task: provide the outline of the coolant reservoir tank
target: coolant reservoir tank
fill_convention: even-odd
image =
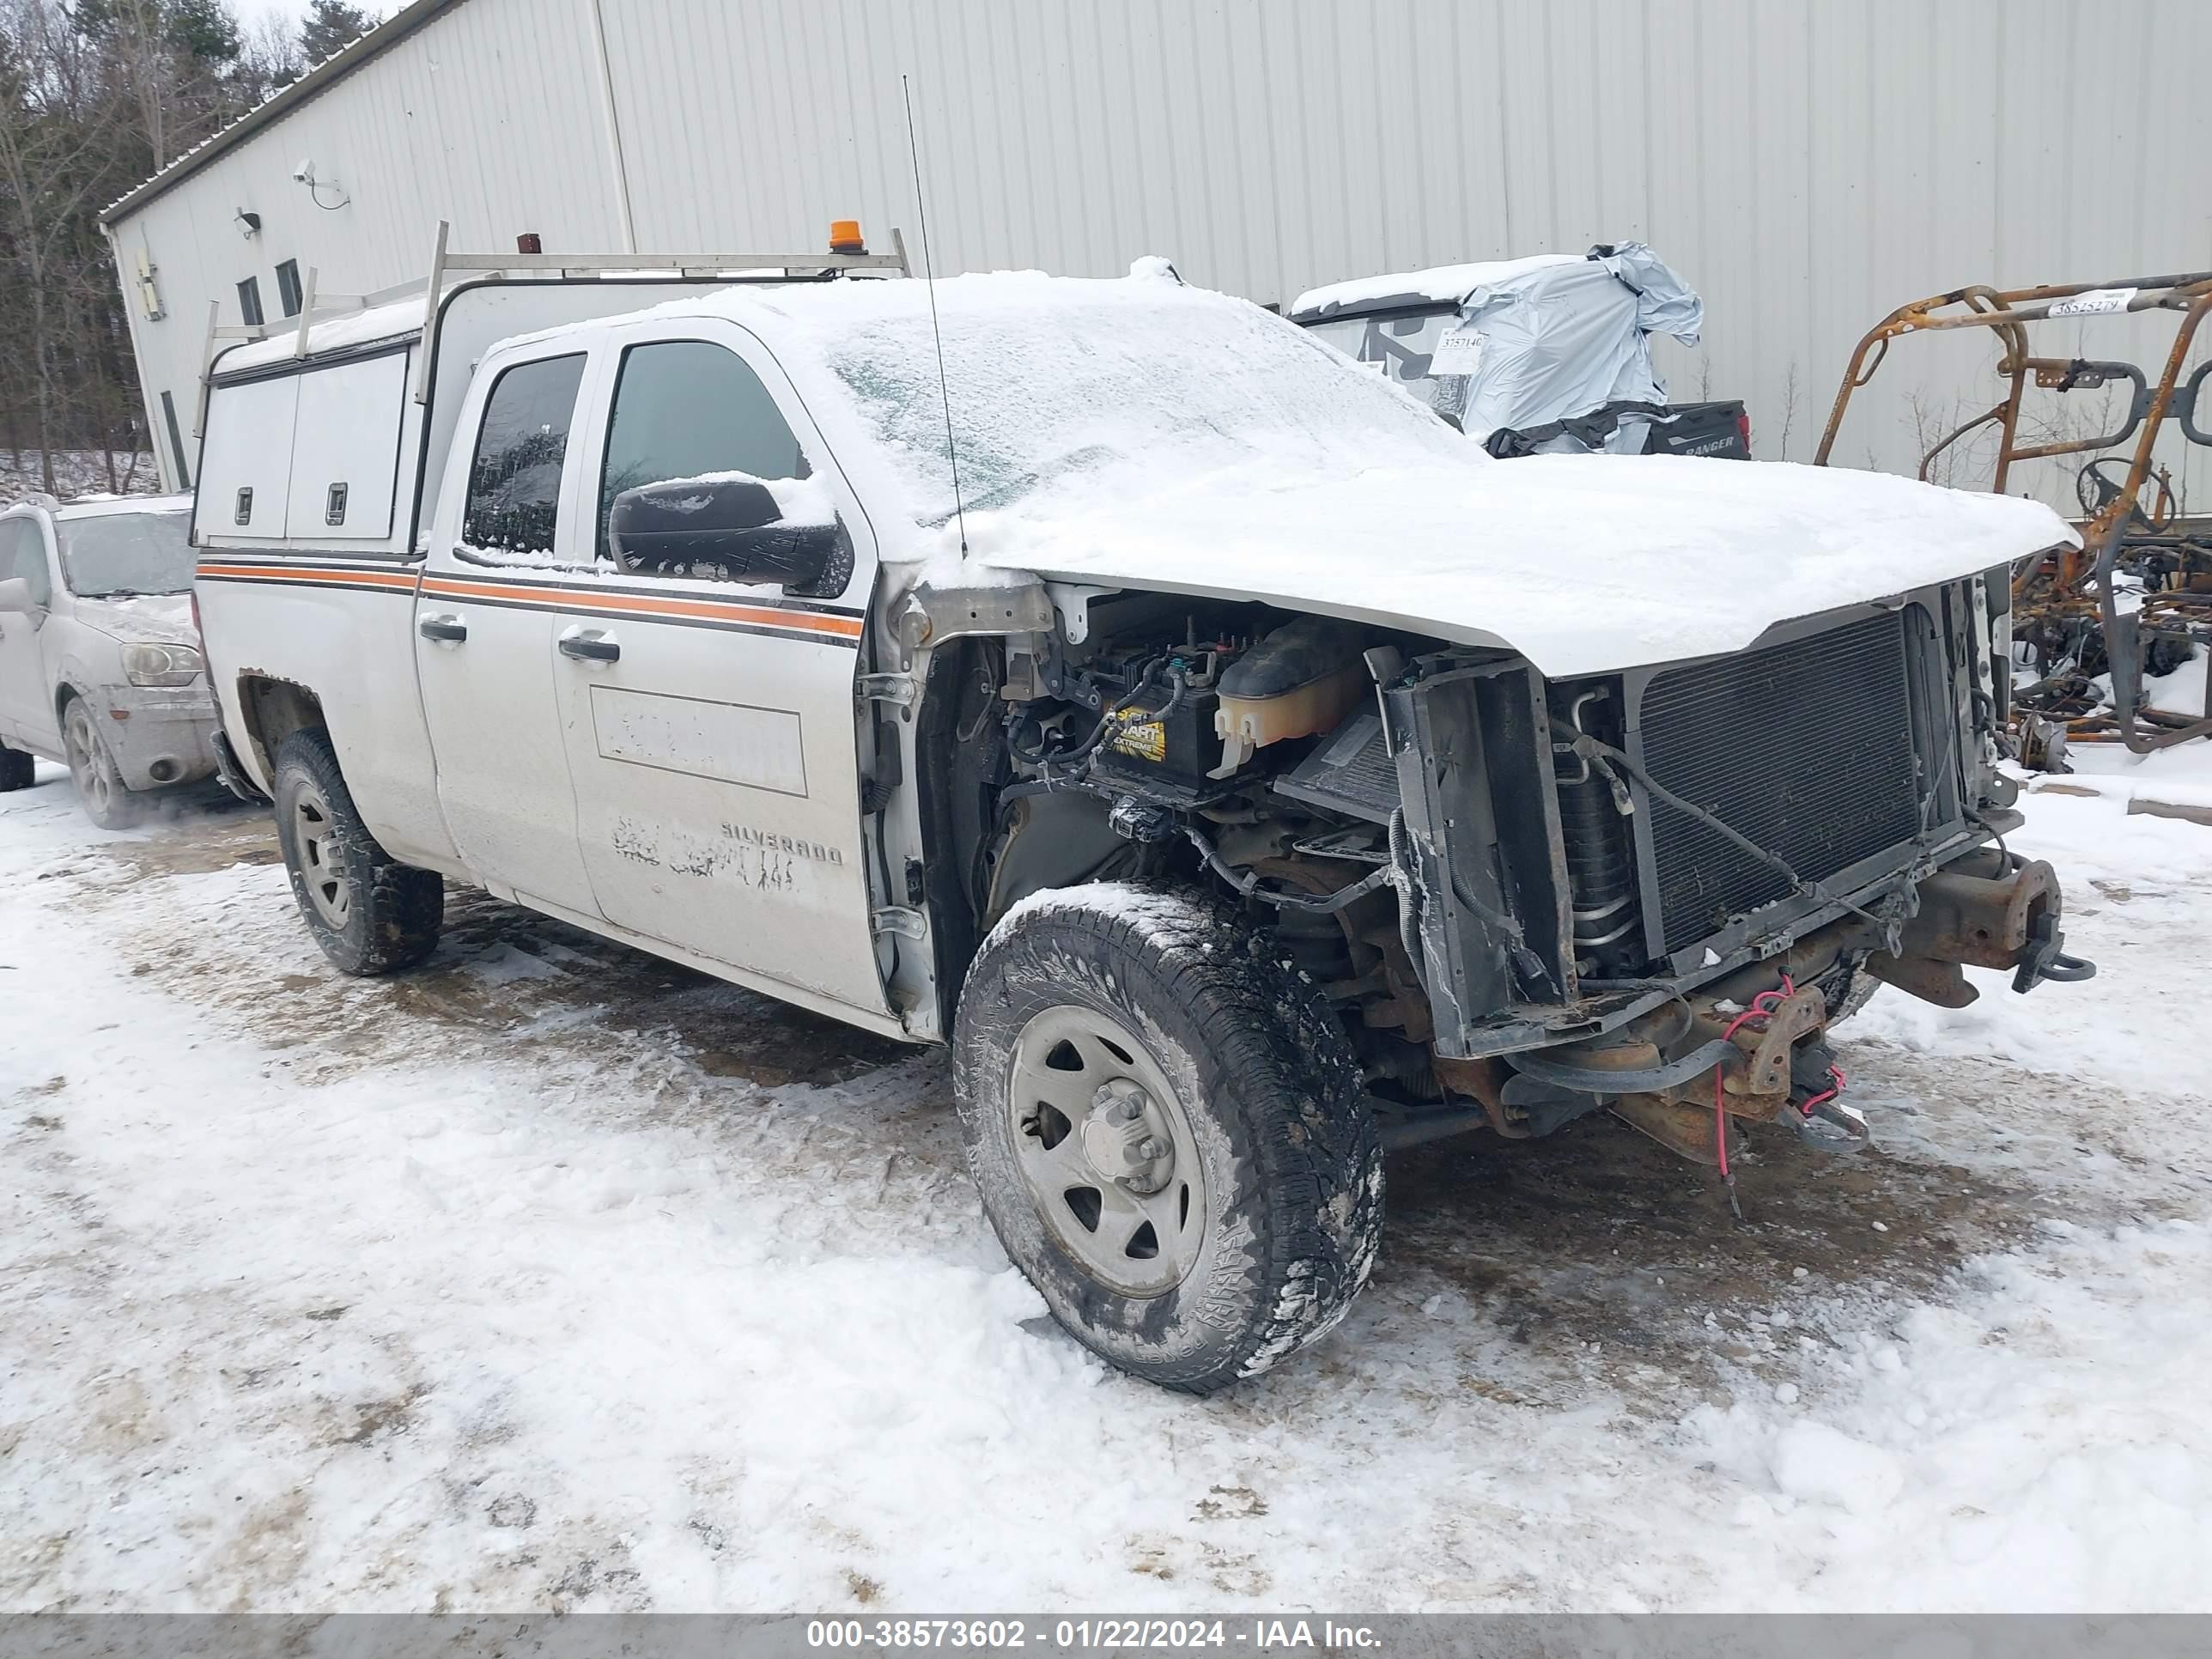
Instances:
[[[1360,701],[1369,676],[1360,653],[1371,631],[1358,623],[1308,616],[1279,627],[1221,673],[1215,725],[1231,755],[1244,756],[1275,742],[1332,731]]]

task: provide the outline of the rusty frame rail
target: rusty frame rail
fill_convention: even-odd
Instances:
[[[2212,684],[2202,717],[2142,708],[2142,621],[2146,614],[2190,638],[2212,641],[2212,564],[2201,538],[2170,531],[2176,514],[2163,473],[2157,474],[2166,511],[2155,518],[2141,511],[2142,491],[2154,476],[2154,450],[2170,412],[2189,442],[2212,446],[2212,433],[2197,422],[2210,364],[2201,365],[2184,385],[2180,374],[2212,300],[2212,270],[2002,290],[1974,284],[1899,307],[1862,337],[1840,385],[1813,464],[1827,465],[1853,394],[1870,382],[1894,339],[1911,334],[1980,327],[1996,335],[2004,393],[1990,409],[1957,425],[1923,453],[1917,475],[1925,482],[1937,458],[1977,431],[1994,427],[2000,440],[1990,489],[2002,493],[2016,463],[2113,450],[2135,441],[2124,481],[2115,489],[2106,481],[2094,508],[2085,499],[2081,548],[2060,548],[2017,573],[2013,586],[2016,608],[2033,607],[2035,621],[2093,618],[2102,635],[2114,684],[2111,714],[2086,714],[2068,722],[2080,738],[2121,740],[2140,753],[2212,732]],[[2031,326],[2091,316],[2157,312],[2178,316],[2175,338],[2156,382],[2132,363],[2034,356],[2028,349]],[[2131,384],[2127,418],[2117,432],[2023,446],[2018,434],[2022,403],[2031,380],[2039,389],[2062,392]],[[2112,578],[2124,556],[2154,553],[2174,562],[2176,587],[2148,596],[2141,611],[2122,611]]]

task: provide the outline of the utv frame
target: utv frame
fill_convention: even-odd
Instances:
[[[2001,345],[1996,371],[2006,390],[1996,404],[1946,433],[1922,456],[1917,476],[1925,482],[1937,458],[1973,433],[1993,427],[2000,438],[1990,489],[2002,493],[2014,463],[2111,451],[2134,441],[2124,476],[2116,485],[2103,471],[2112,460],[2090,460],[2077,477],[2082,547],[2057,550],[2014,573],[2014,637],[2047,641],[2099,631],[2113,682],[2111,711],[2101,712],[2080,695],[2078,679],[2031,687],[2020,700],[2023,726],[2047,711],[2076,739],[2122,742],[2141,754],[2212,732],[2212,686],[2202,714],[2185,716],[2142,706],[2145,650],[2160,639],[2176,645],[2212,642],[2212,523],[2184,519],[2154,451],[2170,413],[2188,442],[2212,447],[2212,431],[2198,422],[2212,359],[2181,380],[2199,325],[2212,306],[2212,270],[2002,290],[1976,283],[1897,308],[1860,340],[1839,387],[1813,464],[1827,465],[1853,393],[1870,382],[1893,340],[1908,334],[1976,327],[1994,331]],[[2028,341],[2033,325],[2103,313],[2172,313],[2177,333],[2156,381],[2134,363],[2032,355]],[[2064,393],[2125,383],[2131,388],[2125,419],[2113,433],[2024,445],[2019,430],[2023,398],[2031,380],[2039,389]],[[2113,576],[2124,566],[2160,584],[2135,611],[2120,610]],[[2155,510],[2143,509],[2145,484],[2156,481]]]

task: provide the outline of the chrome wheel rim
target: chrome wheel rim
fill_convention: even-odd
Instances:
[[[70,702],[65,724],[64,744],[67,762],[75,788],[94,817],[104,816],[112,805],[112,782],[101,760],[97,734],[86,704],[80,699]]]
[[[345,872],[343,854],[327,799],[312,783],[301,785],[295,796],[290,815],[302,886],[317,915],[334,931],[343,931],[350,912],[351,884]]]
[[[1188,1114],[1160,1067],[1141,1043],[1117,1022],[1091,1009],[1060,1006],[1032,1017],[1017,1039],[1010,1066],[1008,1102],[1015,1155],[1041,1219],[1086,1274],[1117,1294],[1139,1299],[1161,1296],[1178,1286],[1195,1266],[1206,1233],[1207,1206],[1203,1170]]]

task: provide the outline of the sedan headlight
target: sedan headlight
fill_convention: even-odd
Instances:
[[[152,687],[173,687],[188,684],[203,672],[204,665],[199,652],[187,646],[152,643],[126,643],[120,651],[125,674],[131,685]]]

